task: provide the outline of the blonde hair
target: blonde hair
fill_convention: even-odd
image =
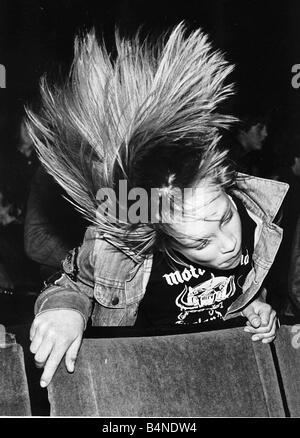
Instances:
[[[229,172],[225,163],[227,154],[218,148],[222,128],[228,127],[235,118],[217,113],[217,108],[233,91],[232,84],[224,85],[225,80],[233,68],[219,51],[213,51],[206,35],[200,29],[187,33],[184,24],[180,22],[170,33],[163,35],[153,45],[148,40],[140,41],[138,35],[131,39],[124,39],[116,32],[116,58],[112,60],[103,43],[99,44],[93,31],[82,38],[76,38],[73,65],[68,79],[63,86],[50,86],[44,76],[41,81],[42,108],[38,115],[28,110],[28,128],[42,163],[67,193],[77,209],[106,235],[115,241],[120,248],[142,257],[151,252],[159,240],[157,236],[167,230],[148,224],[132,224],[127,221],[112,221],[97,213],[98,203],[96,193],[101,186],[115,188],[120,179],[128,180],[128,187],[143,187],[155,182],[151,176],[146,182],[142,171],[150,168],[152,160],[164,154],[173,156],[180,151],[183,157],[187,154],[185,163],[191,163],[193,171],[185,183],[191,185],[197,180],[207,176],[222,185],[228,184]],[[179,182],[178,175],[170,179],[173,170],[166,165],[166,174],[162,176],[170,181],[169,191]]]

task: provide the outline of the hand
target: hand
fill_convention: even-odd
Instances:
[[[248,319],[247,323],[247,327],[243,330],[250,333],[253,333],[252,340],[255,341],[261,340],[263,344],[272,342],[275,338],[276,334],[276,330],[277,318],[276,313],[270,305],[261,300],[262,299],[257,298],[243,310],[242,315]]]
[[[81,314],[74,310],[69,310],[61,309],[59,310],[53,310],[42,313],[35,318],[30,330],[30,339],[31,341],[30,350],[35,356],[35,360],[38,367],[45,367],[40,382],[41,387],[46,387],[50,382],[64,354],[66,367],[69,372],[73,372],[77,355],[80,347],[84,328],[84,320]]]

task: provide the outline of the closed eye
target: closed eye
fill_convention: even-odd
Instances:
[[[233,216],[233,211],[230,207],[230,209],[227,213],[221,220],[220,223],[221,221],[221,227],[224,224],[229,223]]]
[[[210,242],[210,240],[208,239],[202,239],[200,243],[200,245],[199,243],[195,249],[198,250],[205,249],[203,248],[207,247]]]

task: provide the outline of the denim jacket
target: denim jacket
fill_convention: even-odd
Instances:
[[[143,298],[150,275],[152,263],[152,255],[142,260],[136,259],[133,254],[121,251],[109,237],[100,233],[97,227],[92,226],[87,229],[82,246],[73,250],[63,262],[63,271],[60,277],[42,291],[35,304],[35,313],[58,309],[72,309],[81,313],[86,323],[91,315],[94,326],[130,326],[134,325],[137,315],[139,304]],[[252,219],[256,222],[255,239],[253,258],[253,266],[247,277],[243,286],[243,293],[231,304],[224,319],[235,317],[254,297],[258,293],[275,257],[282,238],[282,229],[273,222],[278,212],[288,188],[287,184],[276,181],[240,174],[237,182],[237,186],[232,193],[242,201]]]

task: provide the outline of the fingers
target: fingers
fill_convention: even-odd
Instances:
[[[31,326],[30,331],[30,341],[32,341],[34,337],[36,330],[36,328],[35,319]]]
[[[40,345],[34,357],[35,362],[37,367],[42,368],[45,364],[53,348],[53,343],[54,342],[49,339],[45,339]]]
[[[30,344],[30,349],[31,353],[36,354],[43,340],[43,334],[40,332],[36,330],[35,334],[32,339],[31,346]]]
[[[275,317],[272,321],[272,322],[271,326],[268,327],[268,331],[264,333],[254,335],[257,336],[258,336],[258,340],[269,339],[270,339],[270,341],[275,339],[276,335],[277,323],[277,318],[275,315]]]
[[[252,326],[254,328],[259,328],[261,325],[261,319],[259,315],[253,312],[254,313],[249,314],[249,316],[247,316],[248,320],[248,324]]]
[[[40,383],[41,387],[45,387],[49,385],[55,372],[63,357],[65,353],[66,349],[65,345],[55,345],[52,350],[48,358],[45,366],[44,371],[41,377]]]
[[[253,341],[257,341],[261,340],[264,343],[269,343],[273,341],[275,339],[276,335],[276,326],[277,320],[275,319],[269,332],[268,333],[258,334],[257,334],[251,337]]]
[[[266,304],[260,308],[258,312],[261,320],[261,324],[262,326],[266,326],[270,323],[269,322],[272,312],[275,312],[271,307],[270,305]],[[276,313],[275,314],[276,316]]]
[[[66,354],[65,361],[66,367],[69,372],[74,372],[74,369],[77,356],[79,348],[80,348],[81,342],[82,337],[80,336],[75,339],[75,340],[71,345],[68,350]]]
[[[248,320],[247,324],[249,327],[251,326],[256,329],[260,327],[265,327],[269,324],[272,311],[272,307],[270,305],[259,300],[256,300],[246,308],[244,310],[242,313]]]
[[[248,320],[246,324],[247,326],[244,330],[251,333],[265,333],[269,331],[272,325],[275,318],[276,318],[276,314],[275,310],[272,310],[270,314],[269,316],[268,314],[268,319],[267,324],[263,325],[262,324],[258,327],[256,328],[251,325],[249,321]]]
[[[252,327],[249,323],[247,323],[247,327],[244,328],[244,331],[254,334],[253,335],[251,339],[254,341],[262,340],[263,343],[271,342],[275,339],[276,333],[277,320],[276,313],[274,310],[272,310],[269,319],[268,324],[265,326],[261,326],[257,328]]]
[[[249,305],[243,310],[242,315],[245,316],[251,325],[251,326],[256,328],[260,327],[261,323],[261,321],[258,310],[255,305],[255,302]]]
[[[266,333],[270,332],[272,327],[274,326],[276,329],[277,320],[277,316],[276,311],[272,309],[270,314],[265,316],[268,316],[264,320],[265,325],[262,325],[260,328],[256,329],[256,332],[260,333]]]

